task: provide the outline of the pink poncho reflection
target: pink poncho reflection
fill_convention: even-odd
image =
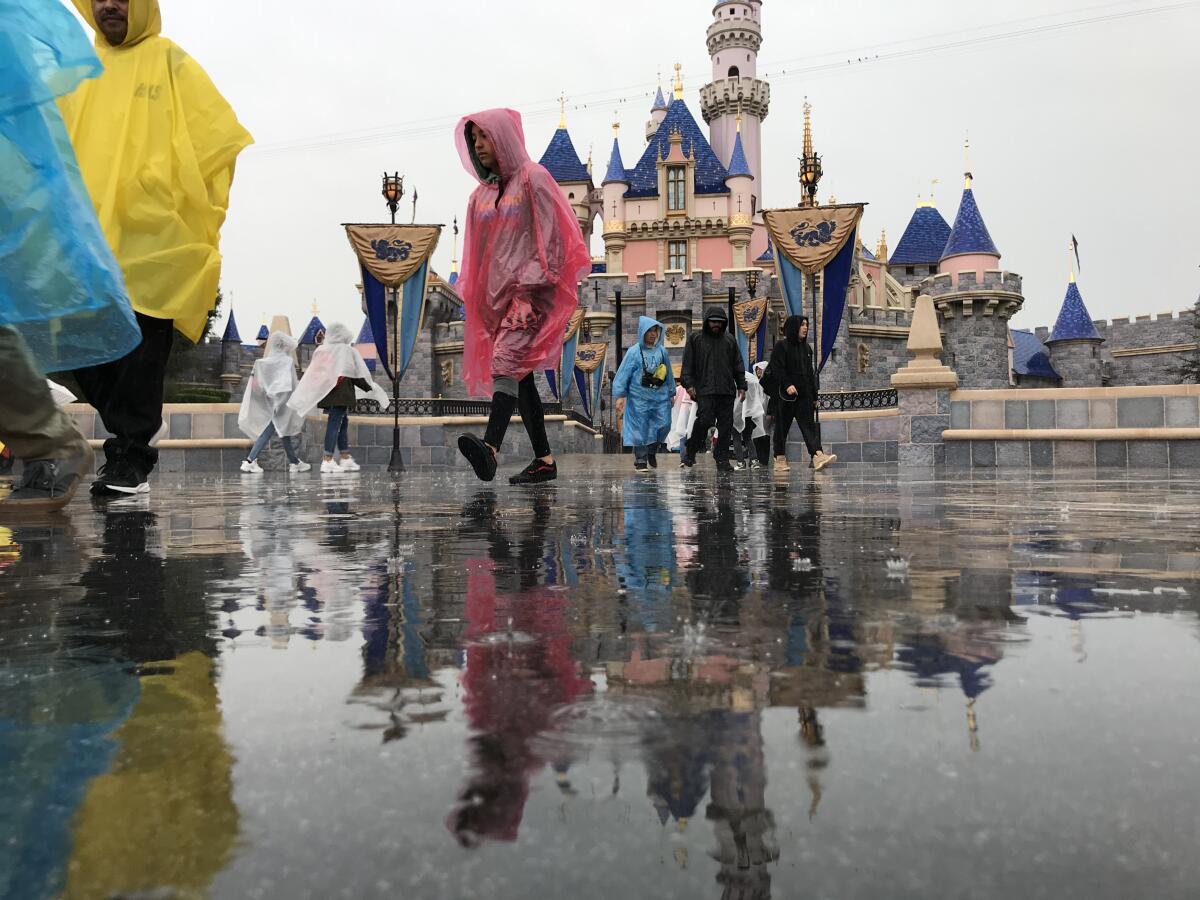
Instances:
[[[465,305],[463,378],[469,394],[491,396],[493,374],[520,379],[543,366],[556,368],[568,320],[577,305],[577,283],[590,272],[590,258],[575,215],[548,170],[528,158],[519,113],[510,109],[491,109],[464,117],[456,129],[456,143],[465,169],[481,183],[470,196],[466,217],[462,268],[457,286]],[[499,184],[490,183],[475,157],[468,138],[468,126],[473,122],[491,138],[500,172]]]

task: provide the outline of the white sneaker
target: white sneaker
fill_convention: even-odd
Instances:
[[[736,471],[742,471],[746,469],[745,463],[735,460],[732,464],[732,468]]]
[[[321,464],[320,471],[322,474],[341,473],[343,470],[336,461],[331,459],[329,460],[323,460]]]
[[[355,472],[360,471],[360,465],[354,460],[352,456],[346,455],[339,460],[338,464],[342,471]]]
[[[241,473],[260,474],[264,471],[259,465],[256,460],[243,460],[240,467]]]
[[[290,473],[301,473],[311,471],[312,465],[304,461],[301,461],[296,463],[290,463],[288,469]]]

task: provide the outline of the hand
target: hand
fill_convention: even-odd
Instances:
[[[813,402],[813,406],[814,410],[819,410],[819,401],[814,400]]]
[[[621,397],[616,399],[616,413],[620,416],[624,414],[626,402],[626,397]]]
[[[786,391],[787,395],[793,397],[797,395],[797,391],[794,385],[789,385]]]
[[[690,398],[694,401],[697,396],[696,390],[693,386],[693,388],[687,388],[686,390]]]
[[[746,389],[738,389],[738,396],[739,400],[744,401],[746,394]]]

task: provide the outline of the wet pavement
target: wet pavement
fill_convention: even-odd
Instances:
[[[709,462],[635,477],[628,457],[566,459],[559,482],[530,489],[479,485],[456,472],[406,475],[396,493],[383,475],[163,477],[149,496],[95,506],[77,499],[70,516],[0,530],[0,897],[622,898],[1195,897],[1200,890],[1200,479],[1143,472],[901,474],[887,466],[794,472],[790,485],[757,471],[718,481]]]

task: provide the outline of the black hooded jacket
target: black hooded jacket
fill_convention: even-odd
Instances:
[[[746,385],[743,361],[735,339],[728,332],[728,315],[723,307],[714,305],[706,309],[703,327],[689,336],[682,362],[680,382],[685,389],[695,389],[697,397],[712,396],[733,396],[740,390],[745,390]],[[721,320],[725,328],[716,336],[710,332],[707,326],[708,320]]]
[[[768,371],[772,389],[772,396],[785,393],[788,386],[794,386],[800,399],[815,401],[819,393],[819,379],[813,363],[813,352],[807,340],[801,340],[799,336],[801,316],[789,316],[784,325],[784,338],[776,342],[769,359]]]

